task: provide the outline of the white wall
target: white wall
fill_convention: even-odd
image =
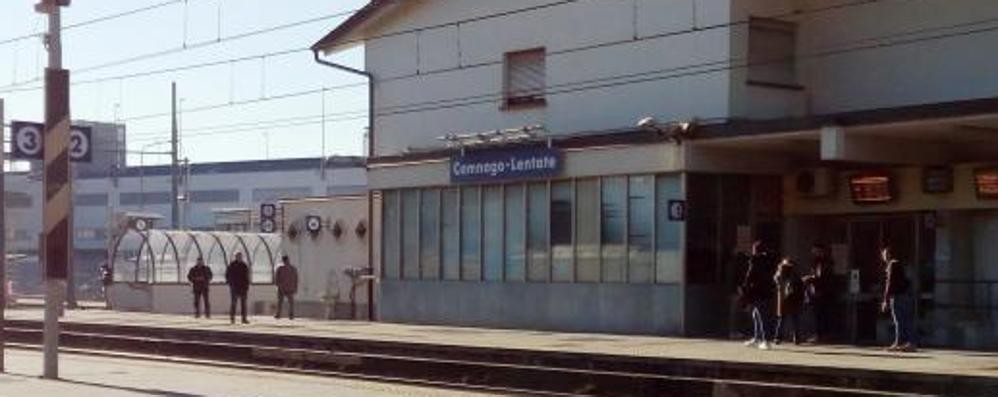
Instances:
[[[936,28],[978,21],[994,20],[998,15],[998,2],[991,0],[921,0],[917,1],[885,0],[863,6],[847,7],[814,15],[801,24],[800,49],[805,52],[825,51],[866,45],[895,43],[905,40],[915,40],[947,33],[957,34],[951,38],[849,52],[838,55],[807,59],[799,64],[804,83],[810,96],[811,112],[820,114],[853,110],[961,100],[995,96],[998,91],[998,79],[994,78],[994,66],[998,60],[998,51],[994,51],[994,43],[998,42],[998,31],[964,35],[958,34],[968,30],[995,27],[994,23],[974,25],[956,29],[937,30]],[[808,0],[814,6],[827,6],[824,1]],[[929,30],[924,33],[909,34],[920,30]]]
[[[723,23],[729,18],[726,2],[682,0],[591,0],[451,25],[446,23],[556,2],[549,0],[523,0],[498,2],[437,0],[416,2],[400,6],[394,15],[380,24],[382,30],[369,32],[374,38],[366,43],[367,67],[376,77],[376,155],[400,154],[405,150],[441,147],[437,137],[453,132],[476,132],[540,123],[556,134],[634,127],[637,120],[650,114],[664,120],[728,116],[728,75],[724,72],[596,88],[601,85],[670,74],[653,72],[728,59],[728,28],[689,32],[693,26]],[[547,49],[547,107],[509,111],[501,110],[502,60],[506,52],[539,47]],[[604,80],[616,76],[635,76],[627,79]],[[431,30],[411,30],[434,25]],[[408,33],[387,36],[391,31]]]
[[[300,284],[297,299],[306,302],[322,302],[325,295],[337,296],[340,303],[349,303],[351,281],[344,272],[348,268],[360,268],[367,267],[368,242],[373,230],[367,218],[367,196],[346,196],[329,198],[282,202],[287,221],[297,227],[300,233],[294,240],[285,237],[282,241],[282,251],[286,253],[294,265],[298,267]],[[314,238],[304,230],[304,218],[311,215],[318,216],[323,220],[324,228]],[[357,287],[355,299],[358,304],[367,304],[367,289],[365,284]],[[342,233],[338,239],[331,231],[337,221],[341,225]],[[356,233],[356,227],[363,221],[367,232],[362,237]]]

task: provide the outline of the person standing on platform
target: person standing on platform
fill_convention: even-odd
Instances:
[[[242,253],[236,252],[234,261],[230,262],[226,270],[226,282],[230,289],[230,322],[234,324],[237,301],[240,302],[242,324],[248,324],[246,302],[250,281],[249,266],[243,261]]]
[[[287,299],[289,308],[289,319],[293,320],[295,315],[294,308],[294,297],[297,292],[298,286],[298,273],[296,268],[291,264],[288,255],[281,256],[283,265],[278,268],[276,274],[276,282],[278,290],[278,304],[275,318],[280,319],[285,298]]]
[[[106,260],[100,265],[99,272],[99,276],[102,290],[101,290],[105,303],[105,307],[108,311],[112,309],[111,299],[110,297],[109,290],[113,282],[113,271]]]
[[[772,292],[775,288],[773,277],[776,267],[775,255],[768,250],[763,242],[760,240],[753,243],[751,250],[748,267],[740,288],[743,299],[749,306],[753,322],[753,338],[744,343],[749,347],[757,347],[764,350],[771,349],[767,337],[767,330],[770,306],[773,296]]]
[[[799,344],[800,315],[804,300],[804,285],[796,270],[796,263],[789,259],[784,259],[780,264],[774,278],[776,286],[777,306],[777,324],[774,334],[774,344],[780,344],[783,336],[783,324],[789,325],[793,344]]]
[[[806,292],[806,303],[810,308],[814,319],[813,342],[818,343],[829,338],[831,326],[830,322],[832,307],[835,301],[835,297],[832,285],[832,273],[834,265],[831,255],[827,246],[823,244],[814,244],[811,249],[812,259],[812,272],[803,278]]]
[[[881,310],[886,313],[890,311],[894,325],[895,336],[893,344],[886,350],[893,351],[913,352],[917,350],[917,331],[915,325],[915,318],[913,300],[911,293],[911,286],[907,277],[905,264],[896,258],[892,248],[888,246],[881,249],[881,258],[885,267],[885,287]]]
[[[202,257],[197,257],[195,265],[188,271],[187,278],[192,285],[194,298],[195,318],[199,318],[201,313],[201,303],[203,299],[204,314],[206,318],[211,318],[211,309],[209,297],[209,290],[210,284],[213,278],[213,274],[210,268],[205,265]]]

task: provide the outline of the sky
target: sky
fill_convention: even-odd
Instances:
[[[323,118],[325,122],[325,155],[363,155],[367,103],[365,79],[316,64],[307,48],[365,4],[366,0],[73,0],[71,6],[63,9],[63,67],[71,72],[71,113],[74,120],[124,123],[126,127],[130,165],[167,163],[170,157],[154,153],[169,150],[171,82],[176,82],[180,100],[182,157],[199,162],[310,157],[323,155]],[[8,41],[47,30],[47,17],[34,11],[35,0],[2,0],[0,6],[0,97],[6,100],[6,120],[41,121],[44,107],[40,79],[47,61],[47,54],[39,37]],[[332,56],[327,59],[363,69],[363,49],[359,47]],[[162,73],[165,69],[216,62],[214,66]],[[146,8],[150,9],[102,21],[95,20]],[[241,34],[285,26],[262,34],[241,36]]]

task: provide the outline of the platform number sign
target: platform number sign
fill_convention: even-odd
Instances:
[[[12,158],[20,160],[42,160],[44,156],[44,134],[45,126],[41,123],[14,121],[12,125]],[[69,153],[70,161],[77,162],[91,162],[93,148],[92,141],[92,128],[83,126],[71,126],[70,130]]]
[[[687,210],[686,205],[686,201],[682,200],[669,200],[667,209],[668,211],[668,221],[679,222],[686,220],[686,214]]]
[[[44,125],[38,123],[34,123],[14,121],[12,124],[12,157],[15,159],[30,159],[41,160],[43,157],[43,139]]]
[[[269,203],[265,203],[260,205],[260,231],[263,233],[273,233],[277,231],[276,216],[277,210],[275,204]]]

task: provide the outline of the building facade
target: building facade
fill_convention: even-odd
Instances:
[[[998,16],[998,5],[984,0],[947,1],[634,0],[467,2],[375,0],[312,46],[328,54],[363,43],[374,103],[368,176],[375,212],[373,265],[380,279],[376,300],[379,318],[390,321],[650,334],[725,335],[740,330],[733,294],[742,271],[737,254],[759,238],[807,264],[807,249],[814,243],[830,244],[836,259],[836,299],[842,303],[840,338],[861,343],[885,340],[887,321],[876,314],[883,273],[874,251],[881,245],[893,245],[909,265],[917,293],[920,327],[928,344],[994,347],[998,298],[992,251],[998,205],[993,197],[998,119],[997,83],[989,66],[998,55],[983,49],[998,36],[986,18]]]
[[[260,232],[255,216],[248,217],[241,225],[220,224],[217,213],[221,210],[235,210],[254,215],[262,203],[276,203],[284,199],[363,193],[366,189],[365,159],[358,157],[331,157],[326,160],[324,176],[320,158],[311,158],[193,164],[183,168],[182,174],[179,229],[196,230],[225,230],[245,232]],[[118,233],[116,213],[143,213],[162,217],[152,226],[162,229],[171,229],[171,167],[167,165],[151,166],[122,168],[109,178],[108,170],[79,170],[74,181],[74,262],[77,287],[90,292],[95,288],[97,266],[106,258],[109,243]],[[33,292],[38,285],[37,258],[43,200],[42,181],[30,172],[8,174],[6,179],[7,201],[7,234],[9,252],[26,257],[24,266],[16,266],[21,286],[16,287],[23,293]]]

